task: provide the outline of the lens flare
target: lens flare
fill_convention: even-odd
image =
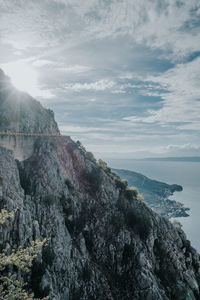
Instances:
[[[33,96],[37,96],[40,90],[39,91],[38,82],[38,78],[37,73],[34,68],[26,63],[21,61],[16,61],[18,62],[13,62],[5,64],[2,67],[5,72],[11,79],[12,84],[18,89],[22,91],[26,92],[32,95]]]

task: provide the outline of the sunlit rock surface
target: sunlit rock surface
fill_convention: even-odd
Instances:
[[[119,181],[115,175],[98,166],[96,162],[89,159],[87,154],[82,147],[68,138],[39,137],[34,143],[32,154],[28,159],[21,162],[15,160],[12,152],[0,146],[0,179],[1,207],[6,205],[9,211],[15,207],[19,208],[14,219],[9,221],[4,228],[0,227],[0,241],[2,250],[5,246],[13,248],[19,245],[26,246],[35,239],[49,238],[49,246],[34,263],[29,281],[30,287],[34,292],[36,297],[42,297],[48,295],[55,300],[80,299],[84,300],[127,299],[149,300],[161,299],[199,299],[200,266],[199,255],[190,245],[181,229],[177,228],[164,218],[155,213],[133,195],[128,194],[125,187]],[[44,109],[44,117],[48,131],[57,132],[57,125],[49,113],[49,124],[47,115]],[[34,120],[36,107],[33,111],[31,124],[27,128],[33,132],[37,129],[36,124],[44,124],[42,111],[39,119]],[[18,121],[18,128],[22,129],[22,124],[26,124],[22,116]],[[41,107],[39,103],[29,99],[35,103],[32,107],[37,106]],[[3,130],[13,128],[10,123]],[[37,128],[42,131],[42,126]]]
[[[41,104],[26,93],[18,91],[12,86],[8,77],[0,70],[0,132],[13,132],[36,133],[49,133],[58,134],[59,130],[57,125],[54,119],[54,114],[51,110],[43,108]],[[29,136],[0,136],[0,145],[12,150],[14,153],[14,157],[20,160],[23,160],[29,157],[33,152],[33,148],[36,138]]]

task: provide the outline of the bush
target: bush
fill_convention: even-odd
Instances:
[[[114,229],[117,233],[121,230],[122,227],[123,229],[124,223],[124,216],[118,212],[118,213],[112,215],[111,217],[110,224],[113,225]]]
[[[135,197],[137,197],[138,193],[138,191],[136,187],[130,187],[129,190],[133,193],[131,194]]]
[[[86,153],[86,149],[85,148],[80,141],[77,141],[76,144],[81,153],[84,154]]]
[[[82,274],[82,278],[80,278],[84,281],[90,281],[92,276],[92,271],[89,265],[88,266],[87,262],[83,269]]]
[[[45,272],[46,268],[45,264],[44,263],[36,262],[36,260],[33,264],[32,268],[31,281],[31,285],[32,289],[34,292],[35,297],[43,297],[47,296],[49,291],[45,290],[42,290],[41,285],[42,278]]]
[[[11,253],[7,255],[7,250],[3,251],[0,255],[0,268],[1,272],[0,289],[0,299],[28,299],[30,300],[35,298],[31,292],[31,294],[26,290],[27,282],[24,281],[23,277],[24,273],[30,273],[32,264],[33,261],[41,251],[42,247],[44,246],[47,241],[47,238],[42,241],[35,241],[30,244],[32,245],[24,249],[20,246],[16,249],[12,249]],[[0,212],[0,225],[3,226],[7,219],[14,218],[15,210],[9,213],[4,208]],[[20,281],[18,276],[21,270],[21,275]],[[15,271],[11,273],[10,271],[8,274],[8,270]],[[45,270],[41,273],[44,274]],[[46,298],[42,300],[48,300]],[[12,267],[10,270],[10,265]],[[43,297],[43,295],[40,296]]]
[[[23,188],[26,195],[31,193],[30,189],[31,185],[30,177],[28,177],[26,173],[24,168],[23,168],[21,164],[17,159],[16,161],[19,173],[20,183],[21,187]]]
[[[88,191],[92,193],[92,194],[97,192],[100,186],[101,182],[101,177],[100,170],[99,168],[95,168],[93,167],[91,171],[86,171],[83,173],[83,177],[86,182],[86,189],[88,189]]]
[[[86,158],[94,162],[96,162],[96,160],[92,152],[90,152],[86,151],[85,156]]]
[[[146,239],[148,236],[150,232],[151,226],[150,220],[149,220],[148,216],[143,213],[137,214],[139,213],[132,208],[128,210],[125,215],[125,219],[127,226],[131,228],[135,231],[139,233],[139,234],[142,239]]]
[[[174,224],[175,226],[176,227],[181,228],[183,226],[180,222],[175,219],[172,221],[173,226]]]
[[[84,237],[87,250],[90,252],[93,250],[94,244],[94,238],[93,233],[88,231],[84,231],[83,234]]]
[[[126,189],[128,185],[128,181],[123,179],[117,178],[115,181],[116,187],[122,190],[125,190]]]
[[[70,191],[71,190],[74,188],[70,180],[69,179],[65,179],[65,183]]]
[[[134,246],[131,244],[125,244],[123,252],[123,260],[122,258],[123,264],[128,264],[129,260],[130,261],[134,254]]]
[[[111,168],[108,167],[106,162],[102,161],[104,160],[99,159],[97,163],[99,167],[103,169],[107,174],[111,174]]]
[[[138,200],[142,202],[144,202],[144,199],[142,195],[140,194],[137,195],[137,200]]]
[[[50,206],[56,203],[56,196],[52,195],[47,195],[46,197],[45,195],[44,202],[45,204],[49,206]]]
[[[55,254],[52,248],[48,245],[49,246],[44,247],[42,251],[42,258],[43,262],[47,265],[52,266],[53,262],[55,258]]]

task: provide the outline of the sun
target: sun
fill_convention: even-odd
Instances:
[[[14,62],[11,62],[3,65],[3,67],[2,67],[5,72],[11,79],[12,84],[18,89],[22,91],[26,92],[33,96],[37,95],[39,90],[38,83],[38,77],[37,73],[33,67],[27,63],[22,61],[18,61]]]

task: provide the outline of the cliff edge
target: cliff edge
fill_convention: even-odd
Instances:
[[[49,238],[49,244],[42,254],[33,264],[28,288],[32,290],[37,298],[48,295],[53,300],[73,300],[77,299],[86,300],[119,300],[136,299],[140,300],[195,299],[199,299],[200,267],[199,254],[192,248],[183,231],[173,225],[169,221],[155,213],[137,198],[137,194],[127,188],[123,181],[103,165],[98,163],[80,144],[73,141],[69,138],[49,137],[38,137],[34,142],[32,154],[29,158],[20,162],[15,160],[12,151],[0,146],[0,207],[6,206],[10,212],[15,206],[19,208],[14,218],[7,222],[5,227],[0,226],[0,248],[15,248],[20,245],[24,247],[30,244],[32,240],[38,239]],[[23,115],[17,120],[19,130],[41,131],[45,129],[56,133],[58,129],[51,113],[48,121],[47,113],[38,102],[29,97],[22,95],[27,99],[25,114],[29,112],[32,119],[28,124]],[[0,122],[5,130],[11,130],[16,122],[7,118],[7,123],[1,119],[5,114],[6,107],[2,105],[8,101],[5,90],[1,93],[1,109]],[[25,109],[20,99],[6,111],[10,117],[12,108],[18,114]],[[43,124],[43,114],[47,117]],[[34,113],[41,110],[41,114]]]

